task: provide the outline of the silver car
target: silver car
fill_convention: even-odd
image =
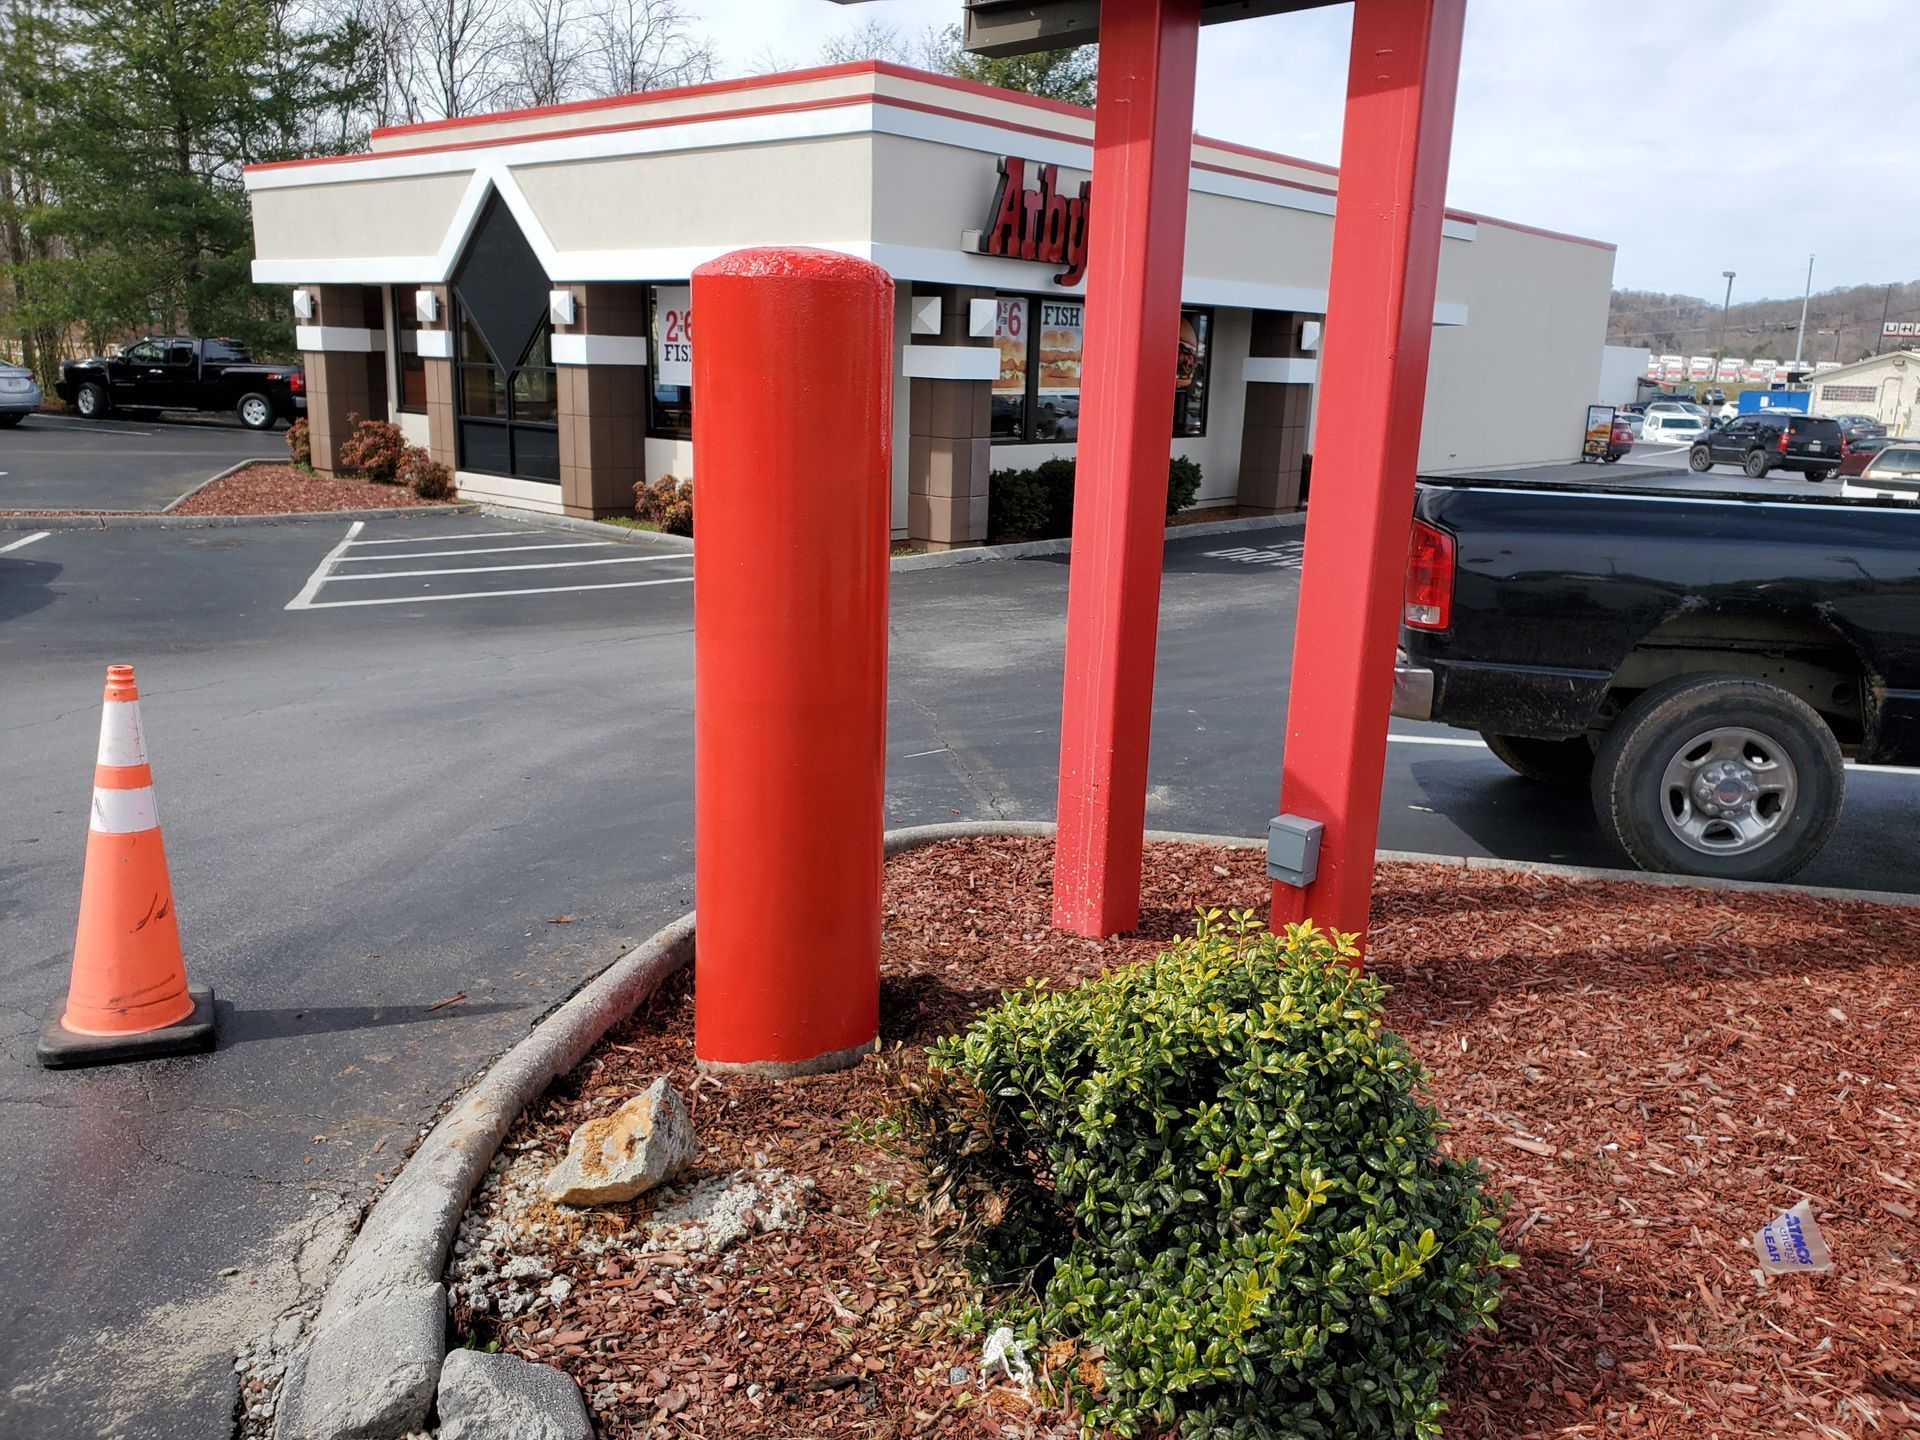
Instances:
[[[43,395],[31,371],[22,367],[0,361],[0,428],[15,426],[26,416],[39,410]]]

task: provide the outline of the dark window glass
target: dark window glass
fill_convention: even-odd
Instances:
[[[461,370],[461,410],[464,416],[508,419],[506,391],[502,372],[495,366],[463,364]]]
[[[424,358],[420,355],[418,338],[420,329],[413,290],[395,286],[391,291],[396,354],[396,367],[399,383],[399,410],[424,414],[426,407],[426,370]]]
[[[460,455],[463,468],[491,474],[513,475],[509,442],[509,429],[506,425],[464,420],[460,426]]]
[[[164,363],[165,352],[161,342],[153,340],[146,340],[135,344],[123,352],[123,357],[134,362],[153,364]]]
[[[648,377],[649,409],[647,433],[655,438],[691,439],[691,386],[662,380],[662,289],[678,292],[681,287],[649,287],[649,366]]]
[[[514,474],[521,478],[558,483],[559,477],[558,429],[516,424],[511,427],[514,455]]]
[[[168,365],[180,367],[191,367],[195,361],[194,347],[191,342],[175,342],[168,347]]]
[[[1212,315],[1210,311],[1184,310],[1181,315],[1176,366],[1173,436],[1178,437],[1196,437],[1204,435],[1209,383],[1209,365]]]
[[[244,363],[250,362],[250,353],[245,346],[236,341],[222,338],[206,340],[202,346],[204,359]]]
[[[461,322],[458,332],[458,358],[464,361],[491,361],[492,353],[471,316],[461,307]]]

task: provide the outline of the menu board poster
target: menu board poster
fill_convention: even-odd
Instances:
[[[1588,406],[1583,451],[1583,456],[1604,458],[1609,448],[1616,407],[1596,404]]]
[[[994,393],[1024,396],[1027,384],[1028,340],[1030,301],[1023,297],[1001,297],[998,301],[996,328],[996,344],[999,356],[999,372],[993,386]]]
[[[1211,312],[1198,310],[1182,310],[1180,319],[1176,363],[1173,433],[1175,437],[1204,435],[1209,372]]]
[[[1079,302],[1042,300],[1040,304],[1040,325],[1037,388],[1041,395],[1075,393],[1080,390],[1084,331],[1084,305]]]
[[[692,386],[691,358],[692,330],[690,287],[662,287],[655,288],[655,304],[653,317],[655,370],[654,381],[656,386]]]

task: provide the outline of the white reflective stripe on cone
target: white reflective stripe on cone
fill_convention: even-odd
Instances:
[[[137,701],[108,701],[104,703],[97,758],[97,764],[117,767],[145,764],[148,760]]]
[[[92,831],[105,834],[121,834],[136,833],[157,828],[157,812],[152,788],[148,786],[135,789],[115,789],[95,788],[90,825]]]

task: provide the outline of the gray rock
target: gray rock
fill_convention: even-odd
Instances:
[[[436,1284],[398,1286],[369,1299],[324,1323],[291,1359],[278,1396],[275,1440],[394,1440],[423,1428],[441,1371],[446,1313],[445,1287]]]
[[[439,1440],[593,1440],[594,1429],[584,1400],[574,1379],[554,1367],[526,1361],[514,1356],[458,1349],[445,1356],[438,1388]]]
[[[608,1116],[596,1117],[576,1128],[566,1156],[545,1179],[544,1188],[549,1200],[575,1207],[624,1202],[678,1175],[692,1161],[698,1145],[685,1106],[666,1078],[661,1076],[646,1090]]]

